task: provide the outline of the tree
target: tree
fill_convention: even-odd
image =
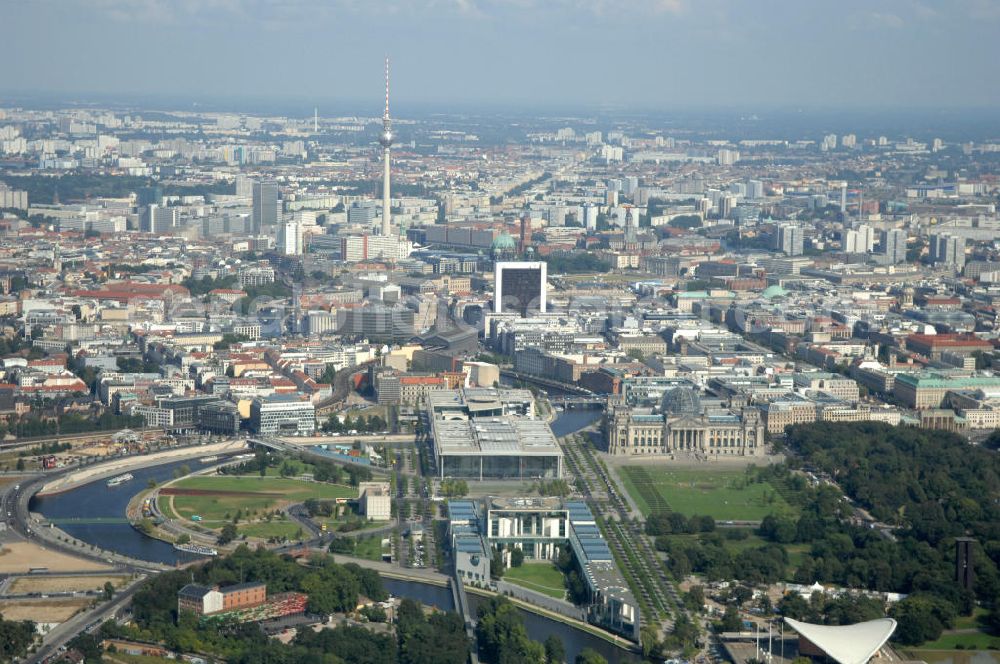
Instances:
[[[742,625],[742,620],[738,610],[734,604],[727,605],[722,618],[719,624],[719,631],[724,632],[737,632],[741,631]]]
[[[564,645],[562,641],[558,636],[551,634],[546,639],[544,643],[545,655],[545,660],[546,664],[564,664],[566,655]]]
[[[115,588],[113,584],[109,581],[104,583],[103,590],[103,599],[106,601],[110,601],[114,596],[115,592]]]
[[[579,653],[575,659],[575,664],[607,664],[607,659],[591,648],[585,648]]]
[[[954,608],[944,600],[933,596],[914,594],[893,605],[890,615],[899,622],[892,639],[904,645],[916,645],[939,638],[943,630],[952,626],[955,617]]]
[[[26,655],[35,638],[35,624],[30,621],[14,621],[6,620],[0,617],[0,661],[13,661]]]
[[[523,550],[519,547],[514,547],[511,552],[510,559],[512,567],[520,567],[524,560],[524,554]]]
[[[519,612],[505,597],[494,597],[479,607],[476,634],[481,660],[489,664],[527,663],[544,661],[545,651],[542,644],[531,640],[528,636]]]
[[[691,587],[683,597],[684,605],[691,611],[701,612],[704,608],[705,600],[703,585],[696,585]]]
[[[237,527],[231,523],[227,523],[222,528],[217,540],[218,544],[225,545],[235,540],[238,535]]]

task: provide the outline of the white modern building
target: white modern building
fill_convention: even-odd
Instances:
[[[299,436],[312,435],[315,431],[315,405],[310,401],[304,400],[294,395],[273,395],[266,397],[254,399],[251,404],[250,423],[251,429],[256,433],[262,435],[284,435]]]
[[[499,262],[495,264],[494,313],[514,312],[522,316],[546,312],[547,263],[538,261],[533,262],[520,261],[516,262]]]

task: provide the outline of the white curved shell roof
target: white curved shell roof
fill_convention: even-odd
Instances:
[[[784,617],[785,623],[814,645],[822,650],[832,659],[841,664],[865,664],[881,648],[894,632],[897,624],[894,619],[884,618],[851,625],[834,626],[805,623]]]

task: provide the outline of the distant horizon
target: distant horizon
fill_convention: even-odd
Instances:
[[[1000,42],[994,38],[1000,23],[1000,4],[994,0],[953,0],[945,5],[922,0],[842,0],[836,3],[805,3],[792,0],[633,0],[618,3],[603,0],[253,0],[0,0],[6,51],[20,56],[4,73],[4,91],[42,91],[65,98],[81,95],[170,95],[185,99],[268,98],[316,98],[381,108],[384,57],[391,57],[393,98],[404,104],[522,106],[549,108],[613,107],[638,109],[797,108],[1000,108]]]
[[[819,115],[838,113],[866,114],[889,113],[904,115],[950,114],[965,115],[1000,113],[1000,103],[984,105],[861,103],[835,105],[821,104],[759,103],[733,104],[615,104],[604,102],[549,102],[509,100],[413,99],[393,95],[391,112],[394,117],[405,118],[407,110],[416,111],[419,116],[433,115],[454,116],[475,112],[483,115],[517,112],[537,118],[558,116],[589,118],[613,115],[624,117],[644,117],[677,114],[750,115],[757,113]],[[367,99],[361,97],[327,98],[295,95],[216,95],[206,94],[33,90],[5,89],[0,85],[0,107],[9,106],[44,109],[49,107],[66,109],[78,104],[81,108],[135,107],[158,112],[244,113],[258,115],[277,114],[275,108],[287,109],[279,114],[289,118],[312,118],[314,107],[322,118],[351,116],[377,118],[382,114],[382,97]],[[294,108],[303,110],[301,115],[287,112]]]
[[[1000,141],[1000,110],[989,107],[820,107],[758,106],[734,107],[614,108],[607,105],[567,105],[504,103],[440,103],[394,99],[392,107],[400,140],[407,140],[407,122],[435,122],[474,133],[477,121],[488,127],[490,121],[508,119],[524,124],[524,130],[575,124],[579,131],[637,126],[645,130],[679,137],[700,136],[704,138],[818,140],[826,133],[855,133],[861,140],[881,135],[893,137],[941,138],[947,141]],[[22,92],[14,94],[0,92],[0,107],[18,107],[35,110],[108,109],[118,112],[231,114],[311,120],[314,107],[323,119],[352,117],[376,120],[381,114],[380,100],[329,100],[286,97],[189,97],[185,95],[111,94],[68,94],[49,92]]]

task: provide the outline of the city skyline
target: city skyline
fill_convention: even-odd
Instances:
[[[95,95],[169,96],[177,98],[311,98],[322,104],[353,104],[370,99],[374,112],[380,99],[379,72],[388,42],[398,82],[393,91],[399,105],[495,104],[656,109],[703,107],[993,107],[1000,103],[1000,92],[983,83],[996,77],[1000,52],[990,35],[1000,21],[1000,4],[985,0],[962,0],[946,7],[912,0],[851,1],[824,8],[777,1],[753,3],[638,0],[623,7],[596,0],[545,3],[461,0],[456,2],[374,3],[295,1],[278,4],[249,0],[103,0],[99,3],[3,1],[0,10],[12,52],[31,53],[5,76],[0,95],[40,93],[64,97]]]

